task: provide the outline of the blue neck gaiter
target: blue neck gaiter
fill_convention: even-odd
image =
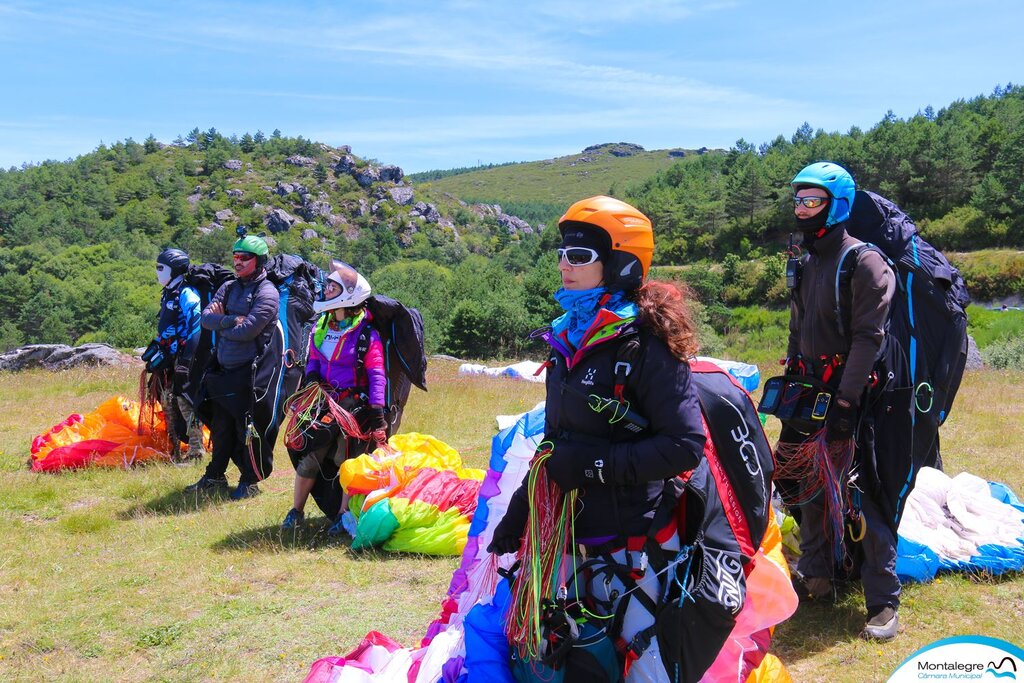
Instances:
[[[567,339],[575,350],[579,348],[585,334],[593,322],[600,308],[600,300],[608,292],[604,286],[585,290],[568,290],[561,288],[555,292],[554,297],[566,313],[552,321],[552,330],[559,336],[564,330]],[[628,300],[623,292],[618,291],[611,294],[604,308],[623,318],[636,317],[639,311],[636,305]]]

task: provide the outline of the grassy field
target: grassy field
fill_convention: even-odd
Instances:
[[[467,201],[538,202],[558,205],[563,209],[579,199],[598,194],[607,194],[612,186],[617,186],[621,193],[628,185],[640,182],[678,162],[681,158],[669,156],[668,150],[654,150],[623,157],[617,157],[607,153],[578,154],[547,160],[503,166],[460,174],[422,184],[423,188],[433,191],[446,192]]]
[[[277,527],[289,506],[292,474],[286,455],[279,446],[276,473],[263,486],[265,494],[249,501],[199,500],[179,492],[201,474],[201,466],[155,465],[127,472],[91,470],[57,475],[32,474],[25,466],[31,438],[71,413],[89,411],[113,393],[132,393],[138,377],[134,372],[100,369],[54,374],[39,371],[0,375],[0,616],[0,680],[117,681],[300,680],[317,657],[347,653],[368,630],[378,630],[404,643],[415,644],[436,613],[457,559],[350,551],[345,543],[328,539],[317,512],[303,534],[282,534]],[[901,615],[904,631],[893,644],[868,644],[856,638],[863,616],[859,593],[846,595],[834,609],[811,604],[778,628],[773,648],[797,681],[882,681],[912,650],[941,637],[972,632],[1024,643],[1024,578],[1017,575],[1000,579],[945,576],[932,584],[907,586]],[[1024,472],[1018,463],[1024,436],[1024,404],[1015,396],[1024,386],[1023,374],[980,371],[967,374],[955,412],[943,432],[944,455],[949,473],[967,470],[1024,492]],[[434,362],[430,371],[430,393],[413,395],[404,428],[433,434],[457,448],[470,465],[485,466],[496,414],[525,411],[541,399],[541,387],[506,380],[458,377],[453,363]]]

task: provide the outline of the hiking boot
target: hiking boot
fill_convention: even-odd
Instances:
[[[241,500],[259,495],[261,492],[257,484],[253,483],[239,482],[238,486],[229,495],[230,499],[235,500]]]
[[[226,491],[229,487],[227,479],[223,477],[215,478],[204,475],[196,482],[184,488],[184,493],[210,493],[220,491]]]
[[[281,525],[281,530],[292,530],[304,523],[304,512],[293,508],[290,509]]]
[[[868,616],[866,624],[861,634],[862,638],[869,640],[887,641],[896,637],[898,630],[898,620],[897,609],[890,605],[868,608]]]

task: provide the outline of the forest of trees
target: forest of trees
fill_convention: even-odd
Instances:
[[[868,130],[828,133],[804,125],[792,135],[756,146],[741,140],[727,152],[688,156],[668,170],[624,187],[618,194],[649,214],[655,222],[657,276],[687,280],[701,297],[705,317],[721,329],[728,320],[729,306],[785,303],[782,251],[793,222],[788,181],[804,164],[827,159],[848,167],[861,186],[892,198],[914,218],[926,238],[941,249],[975,253],[955,256],[977,298],[987,300],[1024,290],[1024,261],[1012,250],[1024,245],[1024,87],[1008,85],[989,94],[901,120],[890,113]],[[157,252],[168,245],[187,249],[195,261],[227,261],[235,224],[260,225],[267,210],[284,200],[267,187],[278,182],[302,182],[342,211],[383,196],[379,187],[361,188],[351,176],[335,173],[325,147],[308,140],[258,132],[234,138],[196,128],[166,147],[155,140],[117,142],[72,160],[0,170],[0,351],[23,343],[104,341],[120,347],[142,347],[152,335],[159,294],[152,265]],[[512,233],[454,201],[433,198],[448,223],[411,225],[407,208],[388,204],[374,213],[350,211],[342,230],[317,217],[302,227],[316,230],[319,239],[301,239],[296,228],[274,235],[274,250],[298,254],[324,266],[330,254],[349,260],[367,275],[376,290],[399,298],[425,312],[429,350],[476,357],[514,356],[530,349],[526,334],[558,313],[551,296],[559,281],[552,249],[558,240],[554,225],[533,233]],[[217,212],[229,207],[235,216],[223,230],[207,229]],[[312,168],[301,168],[283,161],[293,154],[318,159]],[[241,159],[246,170],[231,172],[223,167],[227,159]],[[228,193],[242,187],[244,202]]]

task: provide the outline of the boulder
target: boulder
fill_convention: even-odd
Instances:
[[[264,216],[264,224],[271,233],[277,233],[286,231],[290,229],[297,219],[281,209],[274,209]]]
[[[414,193],[413,188],[407,186],[390,188],[387,190],[393,201],[400,205],[409,205],[413,203],[414,197]]]
[[[230,159],[222,163],[223,168],[227,170],[241,170],[243,163],[241,160],[234,159]]]
[[[396,183],[401,182],[404,177],[404,172],[400,167],[393,165],[386,165],[381,167],[380,168],[380,180],[386,182],[392,182]]]
[[[319,234],[313,229],[304,229],[301,234],[301,238],[304,240],[312,240],[320,238]]]
[[[329,216],[332,212],[332,206],[327,201],[311,201],[304,206],[301,212],[306,219],[312,221],[318,216]]]
[[[104,366],[127,367],[137,363],[136,359],[117,350],[106,344],[91,343],[76,347],[59,344],[38,344],[21,347],[0,355],[0,370],[9,371],[17,371],[39,367],[54,371],[59,371],[81,366]]]
[[[369,203],[366,199],[360,198],[358,201],[358,206],[356,210],[356,216],[362,217],[368,215],[370,211],[370,207]]]
[[[356,167],[356,161],[350,154],[344,154],[334,166],[334,170],[337,175],[346,175],[352,173]]]
[[[353,176],[361,187],[368,188],[375,182],[379,182],[381,180],[380,167],[373,166],[371,165],[353,172]]]
[[[215,216],[218,223],[223,223],[223,222],[232,220],[236,217],[231,209],[224,209],[216,212]]]
[[[186,196],[186,200],[191,206],[195,206],[201,199],[201,194],[197,193]]]
[[[286,158],[284,162],[291,165],[302,167],[313,167],[316,163],[316,159],[300,155],[293,155]]]
[[[533,232],[532,227],[525,221],[515,216],[502,213],[497,218],[499,225],[506,229],[509,234],[514,234],[518,232],[529,234]]]
[[[984,367],[984,363],[976,343],[972,336],[968,335],[968,346],[965,370],[976,370]]]
[[[244,196],[244,192],[239,189],[229,189],[226,193],[229,198],[239,199]]]

